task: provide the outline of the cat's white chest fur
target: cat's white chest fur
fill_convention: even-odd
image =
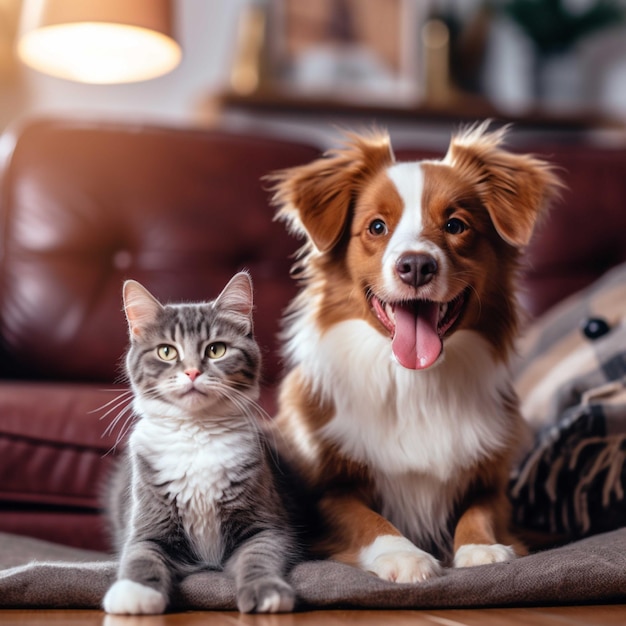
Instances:
[[[182,524],[198,556],[209,564],[218,565],[222,562],[224,547],[221,537],[221,522],[219,505],[236,474],[250,437],[249,433],[226,431],[201,427],[187,422],[163,423],[142,419],[137,424],[129,440],[132,452],[144,458],[155,472],[150,479],[176,508]]]

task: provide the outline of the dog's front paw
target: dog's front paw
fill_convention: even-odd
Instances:
[[[456,552],[454,559],[454,567],[458,568],[504,562],[509,561],[518,557],[511,546],[507,546],[500,544],[467,544],[460,547]]]
[[[373,573],[385,580],[400,583],[419,583],[442,574],[442,569],[439,563],[433,556],[418,548],[407,539],[399,536],[386,535],[379,537],[369,546],[361,552],[361,565],[364,569]]]
[[[167,600],[164,595],[154,589],[128,579],[122,579],[114,583],[107,592],[103,600],[103,608],[107,613],[125,615],[150,615],[163,613],[167,604]]]
[[[257,612],[258,613],[276,613],[289,612],[293,610],[295,603],[295,593],[291,586],[281,579],[277,577],[270,578],[261,578],[243,585],[237,591],[237,605],[240,612],[245,613]]]

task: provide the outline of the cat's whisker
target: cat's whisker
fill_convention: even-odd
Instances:
[[[112,450],[115,451],[119,445],[126,437],[135,418],[135,415],[131,412],[127,417],[122,426],[117,437]]]
[[[101,437],[106,437],[112,434],[124,418],[124,421],[113,446],[104,456],[108,455],[115,451],[120,442],[122,441],[129,429],[134,417],[131,404],[132,398],[132,390],[125,390],[118,393],[116,397],[89,413],[94,413],[105,410],[98,420],[102,420],[115,413],[113,418],[103,431]]]
[[[116,396],[109,401],[89,411],[88,410],[88,414],[95,414],[106,409],[115,403],[116,407],[121,398],[128,398],[132,396],[132,390],[128,389],[124,390],[114,389],[102,390],[116,393]],[[106,416],[109,412],[108,410],[100,419]]]
[[[124,416],[133,409],[130,405],[125,405],[127,406],[122,406],[121,410],[118,411],[115,416],[107,426],[104,430],[102,436],[106,436],[112,433],[116,426],[122,418]]]
[[[259,404],[244,393],[222,383],[214,386],[214,390],[221,395],[225,399],[231,402],[239,412],[238,416],[244,419],[247,426],[254,435],[257,442],[257,448],[262,449],[262,434],[258,414],[262,419],[269,418],[268,414]],[[254,412],[258,413],[255,416]]]
[[[103,436],[108,436],[112,435],[122,421],[122,425],[118,431],[118,435],[116,439],[116,445],[124,438],[128,431],[130,425],[136,417],[130,407],[126,407],[120,412],[103,433]]]
[[[232,402],[237,408],[242,409],[256,403],[246,394],[237,389],[226,384],[220,381],[214,381],[211,386],[211,389],[216,392],[221,393],[224,398]]]
[[[104,456],[107,456],[114,453],[120,444],[126,437],[132,425],[136,418],[131,406],[128,406],[123,409],[119,413],[103,433],[103,436],[112,434],[122,419],[124,420],[118,432],[116,439],[114,443]]]
[[[141,389],[141,396],[147,399],[162,400],[170,393],[176,391],[177,385],[173,382],[161,382],[160,384],[156,384],[150,387],[145,387]]]
[[[265,420],[271,420],[271,416],[254,400],[247,394],[236,388],[220,382],[219,384],[223,387],[228,394],[231,394],[241,400],[246,407],[250,407],[254,409],[259,417]]]
[[[124,395],[117,398],[115,404],[111,405],[99,418],[99,420],[103,420],[111,414],[128,404],[132,401],[132,395]],[[106,406],[101,407],[101,410],[107,407]]]
[[[237,405],[248,424],[252,429],[256,438],[258,449],[263,449],[262,440],[269,441],[271,445],[265,446],[270,456],[275,467],[280,471],[280,465],[278,457],[276,453],[277,448],[275,431],[268,429],[263,429],[259,420],[264,420],[271,421],[272,417],[262,406],[244,393],[236,389],[234,389],[222,383],[221,388],[224,392],[226,397],[234,403],[238,402],[235,398],[236,396],[239,401]],[[250,409],[252,409],[258,414],[254,415]]]
[[[115,414],[113,418],[103,431],[102,437],[106,437],[112,435],[121,422],[122,423],[114,444],[112,448],[107,452],[105,456],[113,452],[125,437],[129,430],[135,418],[132,405],[133,395],[133,391],[129,389],[118,393],[117,397],[106,403],[93,412],[106,410],[99,418],[101,420],[106,418],[112,414]]]

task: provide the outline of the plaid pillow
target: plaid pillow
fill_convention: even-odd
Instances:
[[[626,373],[626,263],[613,269],[591,286],[554,307],[531,326],[520,345],[520,360],[515,370],[516,385],[522,404],[522,412],[533,429],[535,437],[533,446],[514,474],[510,486],[515,522],[523,528],[576,538],[622,526],[626,523]]]

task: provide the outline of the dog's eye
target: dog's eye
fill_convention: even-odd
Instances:
[[[450,234],[457,235],[462,233],[467,230],[467,226],[464,222],[457,218],[450,218],[445,225],[445,231]]]
[[[388,231],[386,223],[380,219],[375,219],[369,224],[368,230],[372,235],[377,236],[381,236],[387,234]]]

